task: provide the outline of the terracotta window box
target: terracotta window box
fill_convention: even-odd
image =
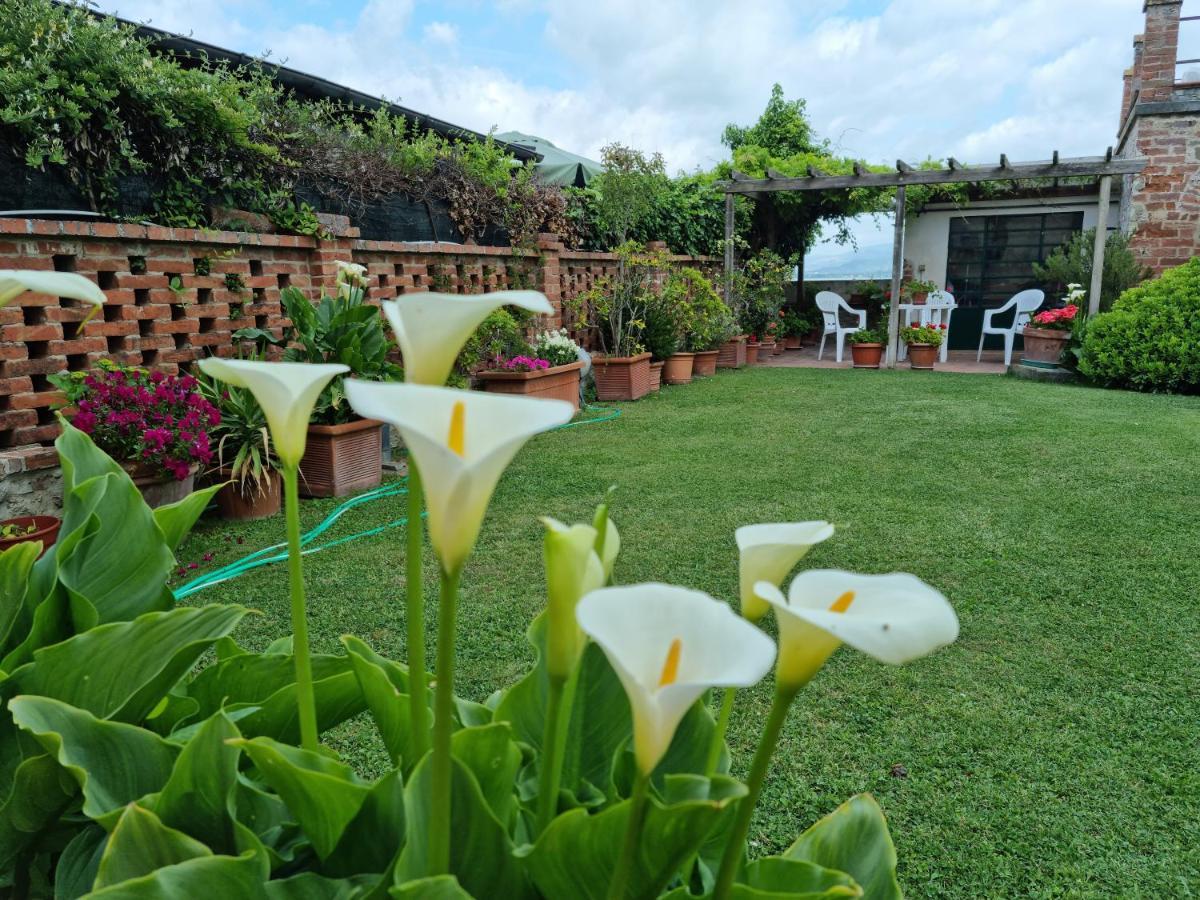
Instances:
[[[299,491],[306,497],[340,497],[358,491],[378,486],[382,479],[381,421],[372,419],[361,419],[336,425],[309,425],[306,450],[300,465]]]
[[[486,392],[515,394],[545,399],[561,400],[572,403],[575,409],[579,410],[580,378],[583,362],[575,362],[542,370],[525,372],[503,371],[482,371],[478,376]]]
[[[650,353],[645,352],[636,356],[628,357],[613,357],[597,356],[593,357],[593,369],[597,392],[597,398],[602,401],[626,401],[638,399],[650,392]]]
[[[747,364],[747,341],[745,336],[739,336],[723,343],[718,350],[717,368],[741,368]]]

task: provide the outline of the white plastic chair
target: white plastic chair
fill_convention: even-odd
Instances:
[[[936,326],[945,325],[940,352],[940,361],[944,363],[947,361],[952,312],[958,307],[953,295],[943,290],[929,292],[927,300],[920,310],[910,309],[905,310],[905,324],[909,326],[913,325],[914,313],[918,314],[920,324],[927,324]],[[907,354],[907,347],[902,341],[899,350],[899,358],[904,359]]]
[[[867,314],[865,310],[855,310],[839,295],[833,292],[823,291],[817,294],[815,302],[823,316],[824,324],[818,360],[822,358],[827,335],[836,334],[836,362],[842,362],[845,336],[856,332],[866,327]],[[856,317],[859,323],[857,327],[843,326],[838,312],[843,311]]]
[[[1005,348],[1004,364],[1010,366],[1014,340],[1019,329],[1029,322],[1032,314],[1044,303],[1045,295],[1042,290],[1030,289],[1017,293],[1002,307],[985,311],[976,362],[980,360],[986,335],[1003,335]],[[993,325],[994,318],[1015,308],[1015,312],[1012,325],[1007,327],[997,327]]]

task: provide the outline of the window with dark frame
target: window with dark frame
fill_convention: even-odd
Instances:
[[[1065,212],[1024,215],[955,217],[951,219],[948,244],[947,287],[962,307],[994,307],[1002,305],[1019,291],[1043,286],[1033,274],[1033,263],[1040,263],[1083,228],[1083,212]]]

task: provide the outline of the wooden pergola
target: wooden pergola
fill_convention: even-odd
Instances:
[[[753,197],[776,192],[841,190],[859,188],[896,188],[895,229],[892,272],[892,301],[889,306],[887,365],[894,368],[898,351],[899,304],[904,262],[905,194],[907,185],[925,185],[1090,177],[1099,177],[1099,207],[1089,299],[1089,315],[1098,312],[1113,177],[1136,174],[1144,168],[1145,160],[1115,158],[1111,147],[1103,157],[1061,158],[1056,150],[1049,161],[1011,163],[1003,153],[996,166],[964,166],[951,157],[946,168],[917,168],[898,160],[895,172],[873,172],[856,163],[853,175],[827,175],[810,166],[805,177],[789,177],[768,169],[766,179],[754,179],[735,171],[731,180],[722,184],[725,194],[725,284],[727,297],[731,294],[734,265],[734,197],[739,194]]]

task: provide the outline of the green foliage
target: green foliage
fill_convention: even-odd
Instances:
[[[781,85],[777,83],[772,86],[771,95],[758,121],[753,126],[743,127],[732,124],[727,125],[722,136],[722,142],[734,151],[746,146],[761,147],[777,157],[787,157],[820,149],[821,144],[816,139],[806,115],[806,101],[802,99],[791,101],[786,100]]]
[[[1033,274],[1049,288],[1064,294],[1070,284],[1090,286],[1094,256],[1096,229],[1092,228],[1076,234],[1047,258],[1044,264],[1033,264]],[[1151,271],[1140,264],[1129,246],[1129,236],[1120,231],[1110,232],[1106,240],[1104,265],[1101,284],[1100,311],[1108,311],[1117,297],[1151,277]]]
[[[676,320],[685,348],[690,352],[712,350],[731,337],[737,331],[732,314],[708,278],[699,269],[685,267],[670,274],[663,288],[664,297],[675,298],[671,304],[681,310],[681,314]]]
[[[744,262],[734,274],[733,281],[734,313],[742,330],[754,337],[761,339],[765,337],[769,327],[779,320],[779,313],[786,299],[786,289],[791,280],[792,266],[776,253],[764,248]]]
[[[454,386],[465,386],[473,374],[481,368],[496,365],[498,361],[521,355],[530,355],[532,351],[526,339],[526,329],[529,317],[527,312],[514,307],[511,311],[507,309],[499,309],[489,314],[466,343],[457,358],[450,381]]]
[[[248,612],[240,606],[177,607],[165,585],[174,549],[211,497],[212,489],[152,513],[126,474],[69,424],[58,441],[64,475],[64,519],[61,540],[40,562],[34,545],[0,553],[0,644],[5,675],[0,684],[6,714],[0,720],[0,884],[15,896],[99,896],[344,897],[601,897],[610,879],[629,812],[632,721],[623,685],[597,645],[588,646],[575,679],[577,699],[561,739],[565,764],[557,813],[539,836],[532,831],[546,703],[545,617],[536,619],[529,635],[540,656],[532,671],[486,706],[458,700],[452,738],[452,848],[448,874],[429,877],[430,755],[416,758],[406,740],[407,670],[348,637],[345,655],[312,658],[320,729],[327,730],[367,710],[389,749],[391,765],[375,778],[366,779],[329,747],[315,753],[297,748],[294,663],[286,638],[255,654],[238,646],[230,635]],[[655,897],[682,879],[711,884],[712,853],[747,788],[726,774],[703,775],[715,724],[702,700],[685,717],[653,777],[644,851],[638,854],[631,884],[640,896]],[[743,893],[857,895],[861,883],[874,897],[893,897],[895,859],[881,811],[861,796],[810,828],[781,858],[759,860],[745,871]]]
[[[944,339],[944,332],[935,326],[929,325],[901,326],[899,337],[907,344],[927,344],[940,347]]]
[[[681,350],[682,340],[675,319],[667,305],[661,301],[661,297],[652,295],[647,303],[644,316],[645,325],[641,339],[645,349],[652,354],[652,360],[663,361]]]
[[[280,342],[287,347],[283,355],[289,362],[336,363],[348,366],[352,377],[368,380],[398,380],[402,375],[400,367],[388,358],[395,345],[386,332],[379,308],[365,303],[362,288],[349,289],[337,297],[324,296],[315,307],[297,288],[289,287],[280,292],[281,303],[291,323],[284,331]],[[356,418],[344,395],[344,376],[337,376],[322,392],[314,409],[312,420],[315,424],[340,424]]]
[[[850,337],[850,343],[887,343],[888,336],[886,327],[881,328],[866,328],[860,329],[852,334]]]
[[[229,477],[238,487],[243,496],[260,495],[269,488],[272,474],[277,467],[277,461],[273,454],[265,415],[249,389],[224,384],[207,375],[197,367],[196,374],[200,392],[222,414],[220,423],[208,431],[218,468],[229,470]]]
[[[666,182],[665,164],[661,154],[646,155],[635,149],[613,142],[602,149],[603,172],[593,182],[598,219],[610,241],[609,247],[617,247],[626,243],[630,238],[633,225],[650,210],[655,192]]]
[[[643,352],[647,310],[653,298],[653,283],[656,276],[668,267],[669,261],[662,252],[650,251],[638,243],[629,241],[615,249],[619,261],[617,273],[597,280],[594,287],[565,302],[564,307],[574,315],[580,327],[596,331],[603,354],[622,358]]]
[[[1194,258],[1187,264],[1164,272],[1160,278],[1123,292],[1110,311],[1089,319],[1085,332],[1078,370],[1088,378],[1106,385],[1144,391],[1192,393],[1200,392],[1200,258]]]

